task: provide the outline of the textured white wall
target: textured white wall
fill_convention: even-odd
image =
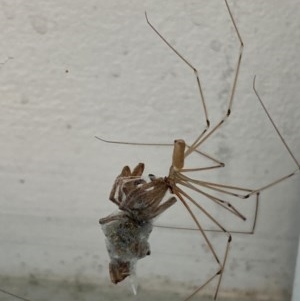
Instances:
[[[123,165],[128,164],[132,166],[141,161],[146,163],[146,173],[166,175],[170,161],[171,149],[109,145],[94,139],[94,134],[113,140],[150,142],[171,142],[176,138],[183,138],[191,142],[205,125],[193,74],[158,38],[147,25],[144,18],[144,11],[169,41],[199,69],[211,121],[216,122],[225,109],[239,46],[223,1],[136,1],[66,0],[44,1],[0,0],[0,62],[12,57],[0,70],[0,207],[1,242],[0,255],[0,272],[2,276],[36,279],[42,278],[97,283],[110,287],[107,271],[108,258],[98,219],[115,210],[115,206],[107,200],[112,183]],[[257,73],[257,86],[266,105],[296,157],[300,161],[300,110],[299,91],[300,69],[300,1],[296,0],[254,1],[229,1],[245,44],[245,48],[233,111],[228,122],[203,148],[227,164],[226,169],[207,175],[215,181],[256,188],[292,171],[295,167],[263,112],[252,90],[252,78]],[[252,236],[234,235],[221,294],[249,292],[256,296],[264,295],[278,299],[291,295],[299,229],[299,175],[263,193],[256,234]],[[144,288],[173,288],[174,282],[186,283],[179,288],[184,290],[190,285],[199,285],[204,274],[213,268],[205,255],[205,248],[199,234],[194,232],[155,229],[151,236],[152,255],[138,264],[138,274]],[[158,220],[159,224],[191,225],[182,206],[178,204]],[[251,207],[246,207],[249,220],[245,225],[224,222],[229,229],[249,226],[251,218]],[[214,235],[220,253],[224,246],[223,236]],[[216,215],[222,220],[221,212],[215,210]]]
[[[300,296],[300,239],[299,241],[298,248],[298,252],[296,265],[294,281],[292,297],[292,301],[296,301],[299,300]]]

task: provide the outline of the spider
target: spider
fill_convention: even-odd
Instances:
[[[136,261],[150,254],[150,247],[147,241],[152,229],[152,225],[151,220],[170,207],[176,202],[176,198],[172,197],[162,204],[160,204],[165,194],[169,187],[167,183],[168,179],[156,178],[152,175],[149,175],[150,179],[148,183],[141,178],[144,168],[144,163],[139,163],[132,172],[127,165],[122,169],[121,173],[116,179],[111,192],[109,199],[117,205],[121,211],[104,218],[99,221],[107,238],[107,247],[111,260],[109,267],[110,276],[113,283],[117,283],[123,280],[128,276],[134,273],[134,269]]]
[[[243,221],[247,218],[224,197],[246,199],[253,196],[255,200],[255,209],[253,222],[249,233],[254,234],[257,217],[260,193],[265,190],[295,175],[300,170],[300,165],[294,156],[265,107],[255,85],[255,76],[253,82],[253,89],[260,103],[268,118],[287,151],[297,166],[296,170],[260,188],[253,189],[210,182],[186,175],[190,173],[199,172],[224,167],[225,164],[200,150],[205,141],[218,131],[230,115],[235,93],[242,58],[244,45],[240,34],[227,0],[224,1],[239,43],[239,51],[231,90],[229,96],[228,106],[222,118],[215,125],[211,126],[208,115],[199,75],[197,69],[167,41],[148,19],[147,13],[145,13],[146,21],[150,27],[158,36],[194,73],[202,105],[206,119],[206,127],[198,136],[191,145],[187,145],[183,139],[175,139],[173,146],[173,153],[171,165],[167,177],[157,177],[149,174],[149,182],[142,178],[144,163],[139,163],[132,172],[128,166],[124,167],[114,183],[109,199],[119,207],[119,212],[99,220],[107,239],[107,247],[111,261],[109,266],[110,276],[113,283],[118,283],[133,273],[136,261],[150,254],[150,247],[147,241],[152,230],[152,220],[169,208],[178,200],[183,204],[205,242],[217,265],[216,271],[184,300],[188,301],[213,280],[217,278],[217,283],[213,297],[216,301],[225,268],[230,245],[232,241],[232,232],[228,231],[200,202],[190,195],[189,190],[212,201]],[[191,203],[198,208],[216,227],[215,231],[224,233],[226,237],[226,245],[224,253],[221,257],[213,246],[201,222],[191,208]],[[185,162],[192,153],[198,153],[213,162],[211,165],[192,168],[185,168]],[[138,145],[152,145],[154,144],[124,142],[107,140],[99,137],[95,137],[103,142],[110,143]],[[163,200],[167,192],[174,195],[166,201]],[[217,197],[218,192],[222,194],[224,198]]]

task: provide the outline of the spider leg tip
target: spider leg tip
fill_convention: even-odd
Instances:
[[[147,22],[149,23],[147,12],[146,10],[144,11],[145,17]]]

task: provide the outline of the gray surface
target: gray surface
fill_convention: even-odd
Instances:
[[[30,277],[26,279],[20,278],[21,279],[1,277],[0,275],[0,301],[16,301],[21,299],[4,293],[6,291],[16,295],[22,297],[24,301],[54,301],[61,300],[66,301],[73,300],[80,301],[96,300],[107,301],[112,300],[116,301],[120,300],[125,301],[137,301],[141,300],[146,301],[182,301],[187,296],[182,296],[169,292],[165,294],[161,292],[151,291],[140,288],[136,297],[130,292],[129,288],[117,287],[113,290],[111,286],[106,287],[99,285],[95,285],[79,283],[72,283],[53,281],[45,281]],[[218,298],[218,301],[231,301],[235,300],[244,301],[254,301],[259,299],[254,299],[249,296],[234,298]],[[194,301],[207,301],[212,300],[212,297],[205,297],[199,296],[192,299]],[[275,299],[264,299],[264,301],[270,301]]]
[[[29,281],[16,280],[14,283],[10,282],[2,283],[2,289],[15,294],[31,301],[47,301],[62,300],[66,301],[71,300],[99,300],[103,301],[114,300],[130,301],[149,300],[164,301],[182,300],[184,299],[177,294],[168,293],[167,295],[156,292],[151,292],[140,289],[137,296],[134,296],[130,291],[123,288],[117,288],[114,290],[100,286],[85,284],[80,284],[74,285],[63,282],[62,283],[54,282],[43,282],[32,279]],[[14,301],[19,299],[4,293],[0,291],[0,301]],[[207,300],[212,300],[208,298],[197,298],[194,300],[201,300],[205,301]]]

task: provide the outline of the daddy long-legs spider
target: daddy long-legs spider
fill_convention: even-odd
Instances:
[[[149,180],[142,179],[142,175],[144,167],[143,163],[138,164],[132,172],[129,167],[125,166],[115,182],[110,195],[110,200],[117,205],[120,210],[117,214],[99,219],[107,239],[107,247],[111,258],[110,273],[112,282],[117,283],[123,280],[133,272],[135,262],[140,259],[150,254],[150,248],[147,242],[151,229],[147,225],[154,218],[173,205],[178,199],[184,206],[196,226],[216,264],[216,270],[184,300],[189,300],[212,281],[216,280],[214,298],[216,300],[224,271],[229,250],[232,239],[232,233],[241,233],[254,234],[259,204],[260,193],[295,175],[299,171],[300,165],[288,146],[265,107],[255,86],[255,76],[253,82],[253,90],[268,118],[287,152],[296,165],[293,171],[257,188],[247,188],[237,185],[230,185],[203,179],[203,176],[197,177],[191,176],[194,174],[224,167],[226,165],[215,157],[202,151],[203,145],[220,130],[225,122],[231,114],[241,63],[243,51],[243,41],[227,0],[224,1],[239,43],[239,51],[234,72],[234,76],[227,106],[222,117],[215,124],[210,124],[209,115],[198,70],[179,52],[175,49],[150,21],[145,13],[146,20],[150,27],[187,67],[191,69],[195,76],[199,94],[206,121],[206,126],[191,144],[187,145],[183,139],[174,140],[172,161],[168,176],[158,177],[149,174]],[[249,200],[251,197],[255,203],[251,228],[247,231],[239,230],[231,231],[211,212],[202,203],[203,197],[218,205],[220,209],[230,212],[232,216],[242,220],[247,220],[246,216],[232,203],[231,199]],[[207,234],[210,231],[223,233],[226,238],[225,250],[221,253],[215,248]],[[185,166],[190,156],[196,154],[202,156],[209,160],[210,164],[202,166]],[[197,215],[194,210],[200,211],[204,217],[214,224],[215,229],[205,229],[201,219]],[[103,142],[110,143],[133,145],[145,145],[154,146],[154,144],[112,141],[97,137]],[[173,196],[164,202],[164,197],[167,191]],[[134,232],[131,228],[134,223]],[[147,231],[142,227],[146,226]],[[140,229],[137,233],[136,228]]]
[[[52,245],[48,245],[49,236],[52,237],[52,232],[49,231],[49,222],[45,224],[45,220],[49,215],[41,215],[40,219],[33,219],[31,214],[27,214],[27,219],[20,219],[20,214],[15,214],[15,211],[11,211],[12,214],[1,215],[2,227],[1,250],[8,246],[7,251],[1,253],[2,262],[6,262],[6,265],[3,264],[1,266],[2,273],[5,272],[9,275],[9,271],[15,270],[21,273],[20,276],[26,276],[32,272],[37,276],[46,274],[48,266],[57,272],[57,276],[62,277],[61,272],[69,271],[69,278],[74,279],[79,271],[82,271],[82,266],[88,274],[88,266],[95,266],[98,264],[104,264],[103,273],[108,283],[106,262],[98,257],[96,257],[95,261],[89,261],[90,257],[82,257],[86,259],[84,262],[72,261],[75,255],[70,254],[70,249],[79,251],[79,244],[83,250],[89,246],[92,254],[93,251],[97,256],[108,257],[103,247],[103,251],[99,253],[98,244],[104,244],[103,234],[95,227],[96,218],[106,216],[112,209],[110,207],[116,207],[112,202],[105,201],[107,199],[107,193],[116,175],[120,173],[122,167],[127,164],[133,168],[137,162],[146,162],[146,167],[150,171],[144,172],[147,175],[147,173],[153,173],[158,176],[167,176],[168,166],[165,168],[163,164],[161,170],[157,167],[165,153],[168,153],[166,165],[170,164],[171,149],[167,147],[160,147],[157,151],[155,147],[126,147],[126,146],[101,144],[91,139],[91,134],[83,133],[84,141],[78,141],[81,147],[79,149],[91,150],[92,148],[86,145],[86,141],[90,141],[93,147],[94,153],[82,153],[82,160],[78,160],[78,157],[72,157],[73,152],[78,154],[78,148],[74,152],[70,149],[61,152],[62,159],[68,158],[70,169],[66,169],[65,160],[59,161],[61,168],[57,167],[58,170],[63,170],[65,182],[72,185],[72,191],[82,200],[82,207],[78,211],[79,214],[74,217],[73,211],[67,209],[77,207],[71,194],[71,189],[62,194],[57,190],[60,184],[58,176],[53,176],[51,171],[51,181],[49,182],[49,178],[46,178],[44,173],[38,177],[43,180],[42,185],[37,185],[25,199],[25,191],[19,187],[13,190],[20,193],[19,213],[24,207],[21,204],[26,207],[24,214],[41,209],[42,201],[37,193],[37,200],[33,206],[28,206],[28,200],[32,195],[36,195],[36,192],[38,192],[47,185],[52,193],[49,193],[49,198],[45,199],[45,209],[49,208],[47,204],[54,210],[56,207],[60,209],[59,215],[61,223],[57,223],[55,218],[50,224],[56,224],[55,237]],[[96,94],[94,89],[84,87],[84,78],[91,83],[91,77],[79,78],[76,82],[76,86],[64,89],[62,94],[54,81],[51,90],[56,92],[54,99],[57,99],[56,96],[62,98],[62,104],[66,103],[65,91],[68,91],[72,96],[75,92],[79,104],[94,113],[93,118],[91,115],[74,116],[72,120],[82,120],[81,124],[87,125],[85,122],[95,120],[100,123],[96,132],[89,124],[89,129],[94,133],[103,134],[105,138],[128,141],[172,142],[174,138],[184,138],[189,145],[192,140],[188,139],[184,131],[181,130],[187,127],[192,121],[184,119],[184,123],[177,126],[176,122],[170,124],[170,128],[163,129],[165,134],[167,129],[169,135],[159,135],[153,123],[164,125],[156,118],[159,114],[158,112],[153,112],[153,119],[145,118],[151,114],[148,111],[152,112],[146,107],[146,114],[142,114],[145,120],[139,120],[134,123],[141,126],[135,133],[131,123],[126,121],[134,116],[129,114],[125,110],[121,112],[118,106],[118,111],[114,110],[109,120],[105,120],[105,112],[110,112],[109,103],[114,104],[114,97],[118,99],[118,104],[123,102],[127,104],[134,114],[136,114],[134,102],[137,95],[142,90],[143,98],[137,97],[139,100],[138,104],[143,105],[146,98],[148,100],[157,96],[157,90],[152,88],[161,86],[168,91],[167,82],[163,80],[159,83],[153,85],[152,76],[156,72],[158,78],[162,73],[152,68],[141,70],[142,66],[140,61],[133,65],[130,59],[133,56],[138,57],[139,54],[143,55],[145,47],[151,51],[150,58],[147,58],[149,62],[151,58],[153,66],[158,65],[157,59],[165,59],[165,55],[154,55],[151,53],[157,49],[160,51],[161,48],[167,52],[167,58],[162,67],[170,66],[170,70],[174,65],[165,63],[171,59],[177,60],[178,58],[163,44],[151,30],[144,20],[143,7],[136,7],[135,11],[132,6],[128,9],[131,2],[142,3],[143,1],[124,2],[114,0],[108,3],[111,11],[103,10],[104,16],[97,14],[100,24],[104,24],[106,29],[110,27],[113,31],[105,34],[105,42],[102,40],[104,32],[94,25],[97,24],[89,12],[89,19],[87,19],[93,26],[89,33],[95,34],[90,40],[103,46],[103,49],[97,50],[95,56],[89,56],[94,65],[92,66],[100,68],[100,70],[90,69],[90,64],[86,62],[81,62],[87,69],[83,68],[88,74],[92,76],[92,70],[96,71],[99,78],[94,78],[95,89],[98,88]],[[213,154],[219,159],[226,163],[226,168],[215,169],[212,173],[208,172],[200,174],[199,177],[204,178],[220,171],[227,175],[230,174],[231,163],[249,160],[254,165],[266,166],[269,163],[264,160],[257,151],[258,148],[263,153],[266,154],[266,142],[259,138],[255,143],[252,138],[246,135],[243,138],[240,136],[235,136],[235,131],[232,131],[231,126],[241,111],[239,111],[239,104],[247,102],[249,110],[245,109],[243,106],[241,114],[247,121],[245,123],[238,123],[240,126],[248,128],[259,120],[259,118],[256,119],[256,112],[253,112],[253,105],[260,106],[256,100],[254,94],[252,99],[248,98],[246,102],[244,90],[240,95],[243,97],[239,97],[243,84],[249,86],[249,93],[250,93],[251,79],[254,73],[258,73],[257,86],[273,117],[283,133],[286,140],[296,153],[299,145],[296,143],[297,136],[296,129],[299,129],[299,124],[296,117],[298,83],[297,83],[297,75],[299,68],[291,68],[291,61],[297,62],[297,55],[293,48],[296,48],[297,39],[297,31],[290,26],[298,23],[296,18],[291,23],[285,22],[288,19],[292,21],[293,14],[285,14],[288,12],[295,10],[293,3],[295,1],[285,1],[284,4],[281,4],[282,1],[275,1],[275,5],[266,2],[259,4],[259,8],[256,2],[230,1],[229,4],[232,3],[232,10],[246,45],[245,53],[239,78],[237,92],[229,121],[216,134],[211,136],[205,145],[209,149],[209,154]],[[235,287],[243,289],[253,278],[262,285],[259,287],[253,285],[252,288],[255,288],[255,292],[262,288],[273,286],[286,287],[288,270],[293,270],[289,259],[286,259],[294,254],[288,251],[290,247],[290,235],[287,235],[283,242],[282,235],[288,232],[282,232],[283,226],[291,230],[291,225],[295,225],[291,220],[296,220],[293,216],[299,212],[295,210],[295,183],[297,188],[298,184],[294,181],[298,179],[297,177],[280,185],[277,185],[261,194],[261,207],[255,236],[234,235],[223,278],[219,297],[232,287],[230,281],[240,282]],[[169,274],[172,272],[172,265],[168,263],[178,261],[183,269],[188,266],[189,257],[192,257],[195,253],[200,259],[198,262],[194,261],[194,265],[190,271],[181,271],[183,276],[190,283],[194,279],[198,279],[194,276],[203,274],[206,270],[205,262],[200,260],[205,255],[199,241],[203,241],[198,231],[179,231],[169,229],[154,229],[153,233],[150,235],[151,255],[144,260],[139,261],[138,271],[139,281],[146,275],[151,279],[153,276],[164,275],[161,270],[166,269]],[[205,11],[208,4],[214,1],[220,8],[222,16],[227,19],[224,21],[224,28],[231,30],[231,39],[227,39],[227,36],[219,39],[222,45],[227,43],[234,48],[235,51],[232,56],[236,60],[236,52],[238,51],[238,43],[233,27],[231,25],[225,6],[222,0],[202,1],[170,1],[167,16],[155,10],[155,7],[147,6],[148,15],[150,20],[176,47],[183,54],[199,69],[210,119],[213,126],[214,119],[212,115],[216,109],[222,113],[224,108],[220,105],[214,108],[210,107],[211,102],[215,101],[214,97],[209,97],[210,83],[213,83],[217,90],[221,86],[219,74],[209,59],[206,64],[216,78],[213,80],[206,80],[207,71],[205,70],[205,64],[197,62],[194,57],[190,56],[191,49],[194,49],[194,45],[200,45],[212,39],[210,36],[189,41],[184,41],[182,48],[177,41],[182,38],[185,32],[187,37],[190,37],[184,27],[181,32],[176,33],[178,40],[172,37],[172,32],[163,25],[164,24],[177,24],[176,19],[178,23],[184,23],[175,10],[171,9],[180,2],[200,3],[200,9],[203,10],[205,16],[220,16],[220,13],[215,12],[210,14]],[[170,99],[158,89],[161,98],[156,98],[157,104],[164,103],[165,108],[167,102],[173,112],[163,112],[164,118],[170,120],[170,115],[176,118],[178,115],[181,123],[181,110],[183,115],[186,112],[179,107],[183,103],[187,106],[184,109],[192,115],[195,115],[199,119],[199,126],[191,127],[194,134],[199,129],[203,129],[200,127],[204,123],[204,118],[200,115],[202,112],[200,107],[201,104],[197,96],[191,99],[194,101],[188,103],[188,97],[182,97],[178,92],[179,87],[183,92],[190,88],[197,89],[196,83],[192,78],[188,82],[191,86],[176,84],[176,78],[171,78],[170,82],[174,81],[173,86],[177,85],[176,94],[179,97],[173,97]],[[260,187],[253,178],[261,174],[264,176],[264,182],[267,183],[276,178],[276,175],[272,173],[281,169],[282,163],[273,160],[274,165],[268,165],[269,175],[263,172],[255,172],[247,165],[246,168],[240,167],[242,176],[247,177],[247,183],[243,183],[235,172],[230,178],[224,177],[224,178],[216,177],[213,180],[219,182],[232,183],[251,188]],[[132,81],[143,88],[141,90],[135,87],[130,86],[130,92],[126,95],[126,90],[122,90],[123,98],[114,91],[121,88],[124,82],[124,75],[109,78],[107,75],[112,69],[119,68],[121,72],[125,69],[130,76],[133,77],[125,62],[130,62],[131,65],[138,70],[138,76],[144,75],[142,78],[132,78]],[[136,50],[123,57],[122,51],[120,51],[120,40],[125,49],[134,49],[128,42],[131,42],[129,36],[132,35],[131,28],[135,30],[139,27],[139,34],[144,30],[147,36],[144,41],[149,40],[151,45],[140,43],[141,49],[138,46],[134,48]],[[226,143],[231,146],[230,149],[233,152],[229,158],[218,151],[218,148],[212,147],[213,139],[224,142],[224,138],[218,134],[226,134],[225,138],[232,138]],[[71,248],[60,242],[68,241],[63,239],[59,241],[59,234],[63,234],[64,232],[61,226],[62,220],[72,233],[75,233],[74,243]],[[249,144],[250,139],[255,147],[255,144],[260,144],[256,149],[248,149],[251,156],[251,152],[258,156],[255,161],[250,156],[241,160],[238,158],[238,150],[243,149],[244,144]],[[197,238],[194,245],[197,247],[190,252],[189,240],[181,240],[179,244],[173,244],[174,249],[168,249],[169,245],[162,240],[168,238],[170,241],[174,237],[181,239],[181,236]],[[45,161],[37,160],[36,162],[29,161],[28,164],[23,166],[23,171],[32,167],[38,171],[40,167],[53,166],[56,163],[45,156]],[[5,141],[1,150],[2,162],[11,162],[8,160],[10,157],[3,157],[5,148],[3,147],[12,141],[4,137],[11,137],[15,130],[10,126],[5,136],[6,127],[2,126],[2,140]],[[173,216],[173,210],[177,208],[187,215],[186,211],[178,200],[177,203],[162,214],[158,222],[164,225],[167,217]],[[35,256],[36,246],[40,246],[40,250],[48,249],[49,255],[44,257],[45,265],[36,264],[31,255]],[[12,190],[10,176],[8,178],[5,168],[2,179],[2,196]],[[85,224],[80,223],[85,212],[92,211],[95,213],[93,216],[86,216],[87,224],[96,230],[89,237],[84,230]],[[241,269],[234,269],[235,273],[231,270],[231,264],[233,259],[236,267],[236,262],[243,266],[243,259],[247,258],[251,269],[244,273]],[[30,286],[29,291],[25,295],[12,286],[10,291],[20,294],[33,301],[42,299],[34,297],[33,291],[37,288]],[[12,237],[14,241],[2,239],[8,236],[7,225],[14,225],[15,233]],[[278,69],[266,68],[266,67],[278,60],[278,65],[282,70],[290,70],[290,73],[277,73]],[[274,37],[274,32],[281,32],[282,35],[286,36],[286,41],[290,41],[286,47],[281,44],[281,39]],[[276,254],[270,252],[264,248],[270,242],[270,237],[276,237],[277,242],[270,245],[276,250]],[[36,233],[33,229],[42,228],[41,235],[35,235],[33,240],[28,240],[26,233]],[[49,136],[43,138],[49,142],[47,145],[52,153],[51,146],[60,145],[61,142],[51,140]],[[250,256],[248,250],[250,245],[256,245],[254,250],[262,250],[258,255]],[[263,225],[270,225],[265,233],[268,239],[262,240],[260,234]],[[24,137],[29,137],[35,138],[29,142],[39,140],[38,137],[33,137],[27,132],[27,127],[24,127],[24,132],[18,132]],[[24,158],[35,153],[30,148],[22,143],[22,154],[24,148],[28,150]],[[62,135],[59,128],[59,134],[67,142],[75,136],[68,132],[67,136]],[[9,30],[7,39],[2,36],[2,41],[8,45],[8,41],[15,42],[9,38],[12,37],[12,32]],[[186,73],[192,77],[194,75],[179,59],[178,62],[183,69],[186,68]],[[82,52],[78,52],[76,48],[73,52],[79,55],[73,58],[77,61],[79,58],[85,58]],[[214,27],[212,33],[221,31],[213,18],[208,20],[209,22],[213,19]],[[247,65],[247,58],[251,57],[251,62],[258,64],[252,69]],[[75,14],[74,21],[63,18],[64,24],[79,24],[76,22]],[[260,265],[263,269],[268,266],[266,273],[262,273],[261,270],[253,269],[253,266]],[[46,294],[50,300],[59,299],[56,293]],[[149,91],[143,89],[146,86],[143,81],[145,77],[150,77],[148,82]],[[85,181],[82,183],[83,178],[79,165],[83,166],[87,174],[84,175]],[[92,278],[99,286],[98,269],[96,275],[92,274]],[[278,139],[272,131],[272,135],[261,135],[263,137],[267,137],[267,139]],[[144,290],[154,288],[148,282],[143,283]],[[24,18],[10,19],[9,24],[15,24],[17,19],[22,23]],[[62,266],[58,260],[61,259],[70,263],[68,266]],[[103,151],[111,150],[111,156],[101,156]],[[167,289],[169,288],[163,278],[158,278],[160,282]],[[101,291],[96,295],[98,299],[106,300]],[[87,105],[86,100],[94,99],[94,106]],[[257,111],[257,114],[261,113],[262,119],[268,123],[262,110]],[[2,114],[6,114],[10,124],[12,116],[5,113],[8,111],[2,110]],[[115,288],[111,291],[116,294],[122,292],[122,289]],[[34,65],[30,59],[29,68],[31,74],[35,70],[31,68]],[[14,72],[10,83],[15,82],[15,78],[19,73]],[[103,86],[99,85],[100,82],[107,86],[108,91],[106,96]],[[70,98],[70,106],[73,108],[75,105],[73,97]],[[148,152],[156,152],[154,159],[150,158]],[[0,281],[2,288],[10,289],[3,281]],[[240,211],[250,218],[251,211]],[[63,49],[70,43],[66,36]],[[95,49],[86,42],[85,49]],[[118,65],[118,53],[120,53],[122,64]],[[49,86],[50,82],[42,79],[43,85]],[[9,101],[11,103],[10,97],[2,97],[2,101]],[[61,205],[66,201],[66,210],[61,210]],[[293,106],[296,115],[291,114],[289,109]],[[19,152],[11,152],[16,154],[15,160],[17,160],[17,156],[23,158]],[[26,118],[27,116],[22,116],[28,120],[28,126],[33,124],[29,121],[34,118]],[[204,55],[201,48],[196,50],[199,55]],[[280,160],[286,158],[289,160],[287,153],[284,153]],[[161,240],[161,246],[156,244],[157,236]],[[66,252],[57,252],[57,248],[53,247],[59,245],[61,250]],[[48,52],[41,49],[40,53],[42,53],[48,57]],[[232,140],[237,140],[240,145],[231,144]],[[88,37],[87,31],[82,31],[83,37]],[[139,131],[144,134],[139,136],[132,135]],[[105,56],[105,49],[112,54],[110,56]],[[183,72],[177,76],[177,79],[186,75]],[[268,142],[275,147],[282,144]],[[47,34],[39,37],[49,40]],[[79,181],[74,184],[74,178],[77,175]],[[4,80],[8,76],[1,70]],[[274,217],[270,213],[276,214],[276,223],[274,224]],[[77,233],[82,233],[85,239],[80,238]],[[122,123],[122,113],[127,115]],[[240,200],[239,205],[245,204],[245,200]],[[173,20],[167,17],[173,14],[175,17]],[[273,233],[281,232],[281,238]],[[16,256],[20,248],[21,258]],[[140,298],[143,292],[141,289],[137,298]],[[232,79],[233,73],[230,73],[227,78]],[[121,125],[125,129],[120,131],[118,125]],[[194,16],[203,16],[195,11]],[[115,90],[112,92],[112,85],[109,84],[114,83]],[[119,162],[115,162],[113,157],[118,157]],[[94,207],[91,206],[91,199],[94,199]],[[240,245],[245,249],[239,253]],[[190,104],[196,103],[196,110]],[[73,41],[82,41],[80,38],[73,39]],[[86,161],[89,159],[92,160],[88,166]],[[27,264],[27,268],[24,269],[23,261]],[[73,26],[66,26],[65,28],[74,29]],[[251,41],[251,35],[255,31],[255,35]],[[44,75],[47,68],[44,67],[42,71]],[[284,196],[280,195],[280,190],[284,191]],[[93,208],[101,208],[101,213]],[[20,246],[18,249],[15,241],[18,241]],[[55,52],[59,50],[61,47],[55,47]],[[275,152],[268,156],[274,158]],[[204,29],[199,27],[198,34]],[[89,7],[80,5],[80,9]],[[124,300],[124,298],[115,298],[115,300]],[[205,201],[203,197],[199,197],[199,200]],[[278,82],[271,87],[270,83]],[[189,161],[186,162],[187,167],[190,166]],[[101,203],[99,198],[99,192],[101,193]],[[150,269],[144,267],[151,264]],[[83,25],[85,26],[89,25],[85,21]],[[113,118],[116,120],[113,124],[111,121]],[[264,133],[264,128],[261,128],[261,133]],[[133,153],[135,157],[133,159],[130,153]],[[294,209],[294,214],[288,213]],[[227,230],[232,230],[231,227],[226,227]],[[218,248],[216,250],[222,253],[222,250]],[[111,41],[117,42],[112,46]],[[106,65],[100,60],[107,61]],[[104,99],[107,100],[103,108]],[[75,113],[75,110],[71,109],[69,111]],[[42,125],[35,128],[42,129]],[[251,262],[251,258],[258,261]],[[217,52],[214,53],[215,57],[219,54]],[[163,24],[159,19],[165,20]],[[234,67],[232,60],[230,66]],[[24,73],[20,72],[19,74],[21,77]],[[271,274],[270,269],[276,273]],[[69,12],[73,13],[75,11],[72,9]],[[280,107],[281,102],[285,107]],[[53,108],[58,107],[53,103]],[[30,183],[30,178],[25,182]],[[123,20],[131,20],[125,23]],[[65,53],[73,53],[72,50]],[[31,82],[25,86],[31,86]],[[22,114],[23,110],[17,110]],[[78,166],[78,169],[74,170],[74,167]],[[282,168],[282,174],[286,174]],[[240,220],[233,217],[232,220]],[[270,278],[262,278],[262,275]],[[110,290],[113,286],[107,286]],[[82,293],[86,299],[86,293]],[[157,300],[155,297],[149,300]],[[288,300],[288,298],[282,298],[282,300]],[[197,178],[195,173],[192,177]],[[57,5],[56,8],[61,7],[61,5]],[[107,122],[109,127],[105,128]],[[120,21],[121,14],[124,14]],[[178,223],[181,223],[181,219],[178,220]],[[224,238],[221,232],[220,237]],[[285,248],[279,245],[286,245]],[[50,253],[57,256],[50,256]],[[1,299],[4,297],[1,292]],[[70,36],[76,37],[72,33]],[[61,113],[60,106],[58,112]],[[295,154],[299,157],[299,152]],[[196,157],[201,160],[201,156]],[[56,203],[51,202],[56,199]],[[201,22],[205,25],[206,21]],[[47,113],[43,118],[50,114]],[[117,3],[112,6],[111,3]],[[98,10],[98,13],[101,13],[101,10]],[[98,170],[101,165],[102,169]],[[277,273],[276,269],[281,272]],[[202,282],[198,281],[197,285]],[[80,16],[77,20],[81,20]],[[22,64],[18,66],[22,68]],[[176,111],[180,114],[176,115]],[[5,118],[1,118],[2,122]],[[22,38],[27,38],[23,35]],[[72,69],[69,75],[72,74]],[[125,80],[125,85],[128,86]],[[284,109],[290,112],[285,112]],[[278,111],[283,111],[278,114]],[[177,131],[180,133],[174,134]],[[91,183],[96,183],[91,186]],[[247,202],[251,199],[246,199]],[[288,234],[294,231],[289,231]],[[25,247],[27,252],[24,252]],[[280,93],[279,89],[283,91]],[[241,277],[243,281],[241,284]],[[261,14],[264,16],[262,19]],[[267,53],[262,55],[263,52]],[[18,170],[17,175],[20,173]],[[49,184],[53,183],[50,187]],[[158,269],[159,264],[161,267]],[[99,96],[101,94],[101,100]],[[192,159],[192,155],[189,158]]]

